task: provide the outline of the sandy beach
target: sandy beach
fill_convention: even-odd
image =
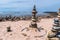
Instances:
[[[53,26],[53,22],[54,20],[53,19],[55,18],[48,18],[50,19],[44,18],[46,19],[41,19],[41,21],[36,23],[38,24],[38,27],[41,27],[45,29],[43,31],[42,29],[39,33],[39,31],[35,32],[36,31],[32,30],[27,31],[26,28],[24,31],[20,31],[26,27],[30,27],[29,26],[31,22],[30,20],[26,21],[28,20],[23,21],[25,20],[15,21],[17,22],[8,21],[4,22],[0,22],[0,40],[46,40],[47,39],[47,35],[49,31],[50,31]],[[12,32],[7,32],[7,27],[9,27],[10,25]]]

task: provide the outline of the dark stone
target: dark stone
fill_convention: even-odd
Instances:
[[[56,37],[60,38],[60,33],[59,31],[56,35]]]
[[[35,28],[37,28],[37,24],[31,24],[30,27]]]
[[[12,31],[10,27],[7,27],[7,32],[11,32]]]

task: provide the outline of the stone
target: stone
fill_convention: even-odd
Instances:
[[[11,27],[7,27],[7,32],[11,32],[11,30],[12,32]]]
[[[54,25],[53,26],[50,34],[48,34],[48,39],[51,40],[55,40],[55,37],[56,38],[60,38],[60,8],[59,11],[57,18],[54,19]],[[52,39],[53,37],[54,39]],[[58,16],[59,16],[59,17],[58,18]]]
[[[36,7],[35,4],[32,12],[32,21],[30,26],[29,24],[29,27],[36,28],[37,28],[37,22],[36,24],[37,19],[36,16],[37,10],[36,12]]]
[[[23,36],[27,36],[27,34],[23,33],[22,34]]]

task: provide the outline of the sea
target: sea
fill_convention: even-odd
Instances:
[[[0,12],[0,16],[10,16],[8,15],[17,16],[25,16],[32,15],[32,12]],[[39,12],[38,11],[37,16],[42,15],[48,15],[48,13]]]

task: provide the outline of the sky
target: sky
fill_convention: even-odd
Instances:
[[[39,12],[52,11],[58,11],[58,10],[60,7],[60,0],[0,0],[0,12],[4,12],[4,11],[8,12],[9,11],[13,11],[26,12],[31,12],[34,5],[35,3],[37,11]]]

